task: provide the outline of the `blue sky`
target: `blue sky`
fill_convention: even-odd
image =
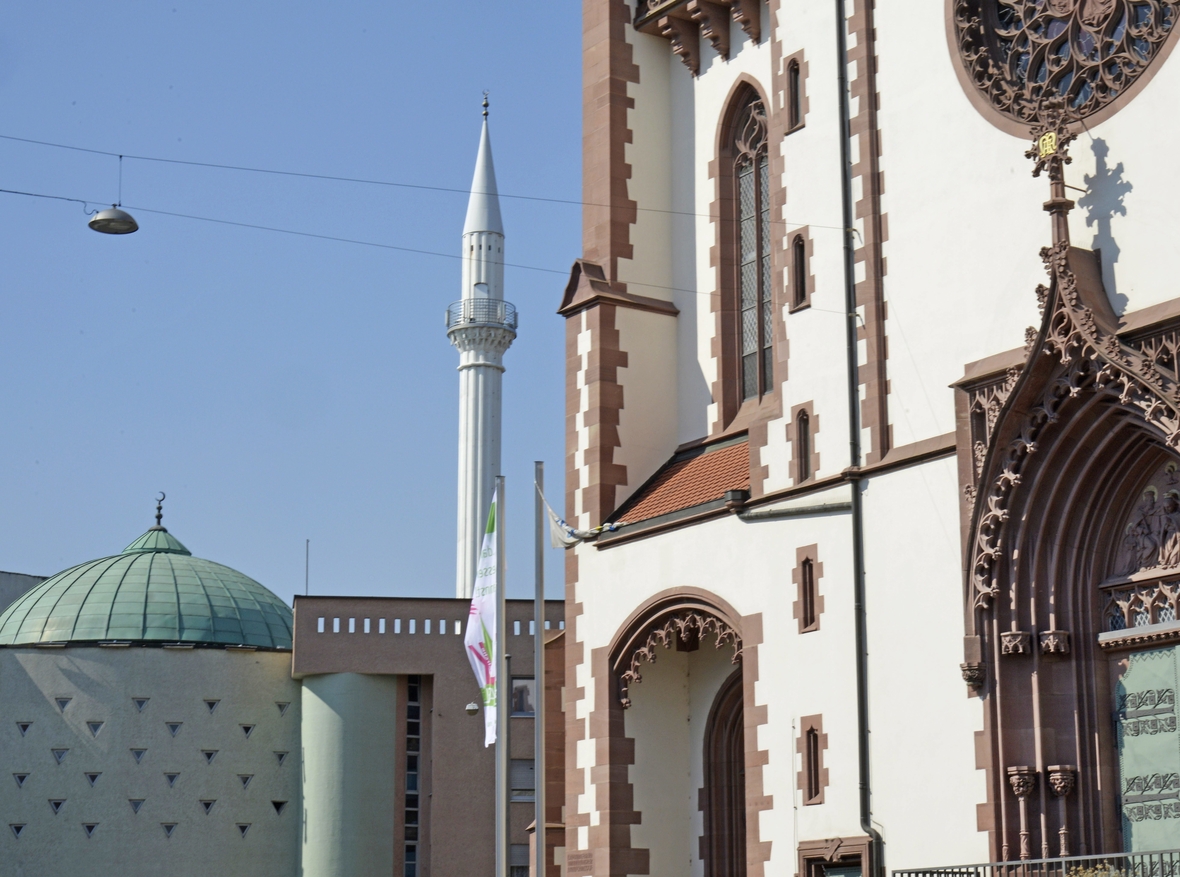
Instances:
[[[80,204],[0,194],[0,456],[0,570],[45,574],[120,550],[153,523],[155,494],[166,490],[165,525],[196,554],[236,567],[289,600],[304,585],[304,539],[310,537],[312,593],[453,596],[457,425],[457,355],[446,339],[442,312],[459,294],[459,261],[152,214],[155,209],[458,255],[466,195],[285,177],[124,159],[122,197],[142,231],[120,238],[93,233]],[[0,133],[119,153],[467,189],[478,143],[481,92],[491,90],[493,146],[501,192],[574,201],[580,197],[580,8],[576,2],[337,3],[165,2],[6,4],[0,11]],[[556,311],[564,276],[508,267],[505,296],[521,310],[521,333],[506,358],[504,431],[511,597],[532,592],[532,463],[545,460],[551,499],[562,499],[564,467],[564,326]],[[112,203],[118,196],[117,158],[0,140],[0,187]],[[579,207],[506,198],[506,261],[564,272],[579,253]],[[548,594],[561,595],[561,553],[548,551]]]

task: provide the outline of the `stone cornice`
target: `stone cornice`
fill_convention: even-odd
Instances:
[[[678,317],[679,309],[669,301],[633,294],[615,289],[605,278],[605,274],[601,266],[583,259],[577,259],[571,269],[571,275],[557,313],[567,318],[598,304],[611,304],[621,307]]]

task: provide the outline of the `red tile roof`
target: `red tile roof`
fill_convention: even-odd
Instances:
[[[642,487],[628,500],[616,515],[616,519],[635,523],[721,499],[728,490],[748,490],[750,486],[748,441],[696,449],[675,455]]]

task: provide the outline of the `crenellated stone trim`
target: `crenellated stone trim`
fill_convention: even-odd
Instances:
[[[892,430],[889,424],[887,371],[886,314],[883,289],[886,267],[882,246],[888,238],[886,216],[882,213],[881,198],[884,191],[884,177],[880,169],[881,135],[878,118],[880,99],[876,82],[877,63],[873,0],[852,0],[853,11],[847,22],[850,48],[847,55],[856,75],[850,75],[850,97],[855,113],[850,120],[850,135],[856,141],[858,160],[851,170],[855,182],[859,178],[862,197],[855,205],[854,216],[860,232],[854,258],[856,263],[863,266],[863,278],[856,283],[856,303],[862,319],[857,339],[866,343],[866,354],[859,367],[859,383],[864,387],[861,414],[862,427],[869,431],[869,443],[864,462],[871,464],[881,460],[892,446]]]

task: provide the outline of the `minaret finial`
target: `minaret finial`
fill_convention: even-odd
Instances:
[[[162,529],[162,503],[166,498],[166,494],[161,490],[160,495],[157,499],[156,514],[156,527]]]
[[[486,120],[488,116],[489,101],[488,98],[490,92],[487,90],[483,90],[483,100],[482,104],[483,110],[482,114],[484,119]]]

